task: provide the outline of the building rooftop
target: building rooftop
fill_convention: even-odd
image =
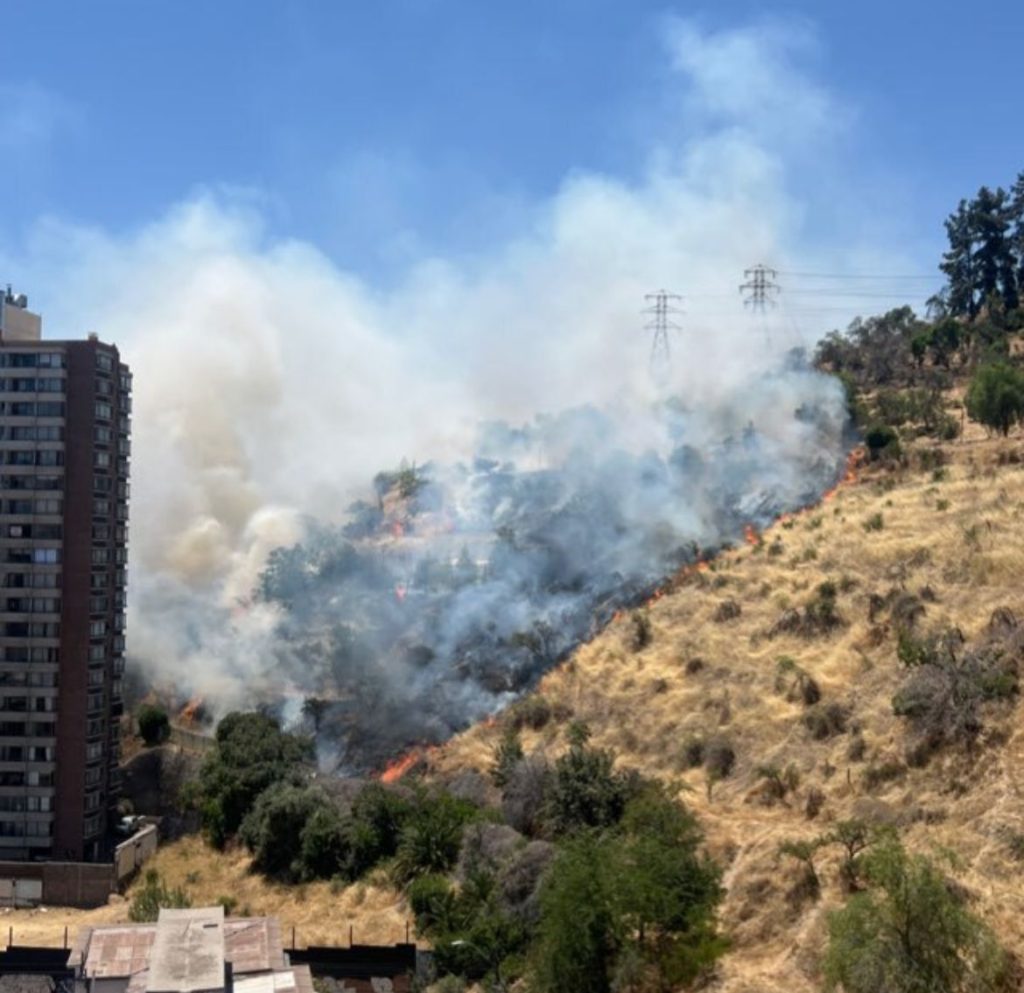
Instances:
[[[226,985],[225,956],[224,907],[197,909],[161,909],[150,956],[148,980],[146,986],[148,993],[197,993],[224,989]]]
[[[117,987],[128,993],[201,993],[225,989],[225,963],[229,963],[233,989],[245,993],[312,993],[311,977],[306,966],[291,967],[283,950],[279,922],[273,918],[224,919],[222,907],[191,910],[161,910],[158,923],[131,924],[82,928],[70,954],[69,966],[80,970],[87,979],[122,982]],[[104,989],[113,989],[108,981]]]

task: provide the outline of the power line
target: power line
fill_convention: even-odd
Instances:
[[[934,274],[880,274],[858,273],[829,273],[782,270],[780,275],[804,278],[839,279],[862,280],[930,281],[934,282],[938,277]]]

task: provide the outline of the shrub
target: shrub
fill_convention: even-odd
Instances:
[[[864,438],[871,462],[884,458],[898,458],[900,454],[900,444],[898,434],[894,428],[883,424],[877,424],[867,429]]]
[[[883,530],[884,526],[884,520],[883,516],[880,512],[876,512],[868,517],[862,524],[865,531],[870,532],[875,532]]]
[[[145,745],[151,747],[166,741],[170,734],[170,723],[166,711],[160,707],[149,703],[140,705],[136,715],[140,735]]]
[[[277,721],[264,714],[235,712],[224,717],[217,727],[215,745],[207,755],[200,769],[196,791],[204,829],[214,846],[222,847],[237,831],[259,795],[270,786],[299,779],[303,765],[312,759],[312,743],[308,739],[282,732]]]
[[[704,760],[705,768],[717,779],[727,778],[733,770],[736,758],[734,748],[727,738],[717,736],[712,738],[706,743],[704,751]]]
[[[862,858],[862,873],[870,888],[851,897],[844,908],[829,915],[829,943],[823,964],[827,990],[843,989],[844,993],[920,993],[940,990],[955,993],[996,988],[1006,968],[1006,958],[988,928],[968,910],[960,896],[933,863],[922,855],[908,855],[897,841],[889,839]]]
[[[965,405],[968,416],[973,420],[1006,436],[1012,427],[1024,419],[1024,374],[1007,363],[1000,362],[980,368],[969,383],[965,398]]]
[[[509,708],[506,714],[507,721],[517,730],[527,727],[533,730],[541,730],[547,725],[554,715],[552,706],[544,696],[534,693],[520,699]]]
[[[511,725],[505,729],[501,739],[494,750],[494,759],[491,769],[491,781],[500,788],[506,784],[514,768],[522,759],[524,755],[517,728]]]
[[[816,705],[805,712],[802,717],[802,722],[809,732],[814,740],[821,741],[845,732],[849,715],[847,709],[838,703],[833,702],[826,705]]]
[[[795,790],[799,784],[799,772],[793,764],[788,765],[784,770],[773,764],[768,764],[757,767],[756,772],[761,780],[761,797],[764,802],[770,805],[778,801],[784,801],[787,794]]]
[[[534,836],[541,831],[547,806],[547,796],[551,778],[551,771],[546,761],[539,757],[531,757],[522,760],[511,770],[502,792],[502,812],[508,824],[523,834]]]
[[[145,874],[143,883],[132,898],[129,908],[129,919],[134,922],[156,922],[160,908],[187,908],[191,906],[191,901],[184,888],[171,888],[166,885],[156,869],[148,869]]]
[[[785,695],[786,699],[791,702],[801,701],[808,706],[816,704],[821,698],[820,689],[816,681],[789,656],[783,656],[778,659],[776,666],[775,691]]]
[[[648,613],[644,610],[635,610],[630,614],[629,646],[632,651],[639,652],[650,644],[653,639],[653,630]]]
[[[611,752],[587,747],[578,743],[556,761],[550,783],[545,818],[549,832],[555,836],[585,828],[606,827],[617,822],[622,815],[627,797],[627,784],[625,778],[614,771],[614,757]]]
[[[268,788],[261,794],[241,825],[239,837],[253,855],[253,864],[255,868],[274,878],[290,882],[299,881],[302,877],[301,840],[304,829],[314,812],[329,801],[320,790],[284,782]]]
[[[346,872],[349,878],[356,879],[383,860],[394,856],[397,851],[402,832],[412,813],[412,803],[400,794],[378,783],[370,783],[363,788],[355,798],[346,825],[347,842],[348,848]]]
[[[333,803],[325,802],[313,810],[302,829],[299,840],[300,850],[301,876],[305,879],[330,879],[347,868],[350,850],[347,823]]]
[[[446,793],[431,794],[424,792],[418,798],[401,833],[395,858],[395,875],[399,880],[408,881],[421,874],[447,871],[456,863],[464,827],[480,815],[477,808]]]
[[[816,900],[820,895],[820,881],[814,863],[814,857],[823,842],[819,839],[788,841],[780,845],[779,850],[781,854],[795,859],[801,865],[801,874],[795,885],[790,891],[788,895],[791,902],[799,904],[807,900]]]
[[[998,637],[975,649],[964,651],[959,632],[951,631],[942,636],[918,639],[902,633],[897,650],[899,658],[910,671],[892,700],[893,713],[907,719],[917,740],[913,747],[917,763],[923,763],[930,752],[949,744],[971,745],[982,729],[981,709],[985,702],[1009,698],[1016,693],[1018,685],[1017,649],[1008,646]]]
[[[742,609],[739,603],[733,599],[728,599],[719,603],[713,614],[713,620],[717,623],[724,623],[736,619],[741,616]]]

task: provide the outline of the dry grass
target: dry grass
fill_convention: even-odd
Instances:
[[[334,891],[327,881],[292,887],[274,884],[249,871],[250,858],[241,848],[218,853],[197,837],[189,837],[162,848],[150,863],[170,885],[184,887],[195,906],[211,905],[228,898],[235,900],[234,916],[269,915],[279,917],[286,944],[291,942],[291,928],[295,928],[297,944],[347,944],[351,925],[355,942],[389,944],[405,940],[405,924],[411,917],[403,897],[383,881],[377,886],[371,880]],[[125,897],[114,896],[108,906],[89,911],[54,908],[0,912],[0,926],[13,926],[15,944],[61,944],[65,924],[72,938],[80,926],[123,922],[127,921],[131,888]]]
[[[1009,839],[1024,832],[1024,737],[1019,710],[990,713],[984,742],[976,757],[946,751],[922,769],[903,769],[905,727],[892,713],[891,698],[901,679],[892,622],[884,614],[869,623],[869,596],[897,589],[927,597],[922,626],[958,625],[969,639],[980,633],[996,607],[1008,607],[1024,619],[1020,578],[1024,564],[1024,467],[1003,462],[1024,452],[1019,440],[995,441],[975,432],[944,449],[951,464],[941,471],[864,472],[824,504],[771,527],[758,548],[745,547],[726,554],[649,605],[653,642],[640,652],[630,651],[626,616],[544,679],[538,691],[591,725],[595,745],[615,748],[622,763],[674,782],[705,825],[709,847],[727,867],[722,923],[734,942],[713,988],[724,991],[807,991],[818,988],[817,961],[825,938],[825,911],[839,902],[838,849],[823,851],[817,861],[825,889],[821,902],[797,905],[787,892],[799,877],[796,863],[778,856],[780,841],[816,836],[837,820],[870,812],[897,820],[910,847],[949,846],[965,860],[962,880],[980,912],[1016,954],[1024,954],[1024,864],[1014,860]],[[806,708],[775,690],[777,661],[787,655],[820,685],[823,704],[840,703],[849,710],[852,732],[815,742],[800,720]],[[804,606],[823,582],[835,582],[844,626],[827,635],[767,634],[785,610]],[[737,751],[736,769],[709,794],[703,769],[686,770],[681,751],[688,737],[726,735]],[[437,769],[487,768],[500,728],[479,726],[450,743],[435,759]],[[757,768],[766,764],[797,767],[801,784],[783,803],[765,806]],[[524,746],[556,753],[564,746],[558,725],[524,734]],[[893,762],[894,778],[871,786],[865,771]],[[824,794],[824,806],[812,822],[804,810],[811,790]],[[741,606],[740,616],[722,622],[718,607],[729,598]],[[864,759],[849,759],[850,741],[857,732],[864,738]],[[704,667],[688,673],[686,663],[699,658]]]
[[[777,854],[780,842],[816,836],[837,820],[869,814],[897,821],[910,848],[949,847],[965,862],[960,878],[976,908],[1014,953],[1024,954],[1024,768],[1022,709],[990,713],[985,738],[975,757],[947,750],[924,768],[903,768],[906,729],[890,708],[900,677],[891,622],[885,614],[869,621],[869,597],[898,589],[926,597],[923,626],[958,625],[969,639],[980,633],[995,608],[1008,607],[1024,619],[1020,578],[1024,562],[1024,443],[989,439],[970,425],[966,438],[943,449],[951,464],[943,470],[865,471],[824,504],[771,527],[758,548],[743,546],[686,577],[648,608],[654,638],[637,652],[631,650],[627,615],[544,679],[539,692],[592,727],[594,744],[614,748],[623,763],[676,784],[705,827],[709,848],[724,865],[727,894],[720,918],[733,943],[712,987],[730,993],[806,993],[819,987],[818,960],[825,939],[826,911],[840,902],[838,848],[824,849],[815,861],[824,887],[820,902],[800,902],[790,893],[800,874],[796,863]],[[193,838],[162,849],[154,864],[174,885],[185,885],[199,904],[231,895],[241,911],[276,914],[286,930],[297,926],[300,943],[344,941],[353,922],[358,941],[400,941],[409,909],[392,890],[363,884],[334,895],[326,883],[297,888],[276,887],[250,874],[245,853],[215,854]],[[823,704],[840,703],[849,711],[851,732],[817,741],[800,721],[806,707],[776,690],[777,662],[787,655],[820,686]],[[827,635],[766,634],[787,609],[803,607],[823,582],[835,582],[844,625]],[[127,919],[124,900],[92,912],[8,912],[19,941],[60,941],[64,925]],[[471,729],[431,756],[435,771],[488,770],[501,730],[500,721]],[[684,768],[683,745],[690,736],[725,735],[736,749],[736,769],[708,793],[704,770]],[[799,770],[799,786],[781,802],[765,805],[758,768],[767,764]],[[524,747],[556,754],[565,746],[562,720],[523,734]],[[804,807],[812,790],[824,795],[822,810],[810,821]],[[896,774],[873,785],[865,773],[888,764]],[[727,599],[740,604],[739,616],[725,618],[718,608]],[[853,736],[863,737],[864,757],[849,758]],[[881,528],[863,527],[881,514]]]

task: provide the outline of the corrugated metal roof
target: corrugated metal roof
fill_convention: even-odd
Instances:
[[[225,960],[224,907],[193,909],[161,909],[149,961],[148,993],[199,993],[225,989]]]
[[[156,931],[156,924],[148,923],[135,925],[116,925],[82,929],[76,939],[69,962],[72,967],[83,963],[86,976],[99,979],[135,976],[146,971]],[[282,948],[279,925],[274,918],[248,918],[224,921],[225,958],[231,963],[235,976],[284,968],[286,963]],[[145,984],[133,982],[130,987],[132,991],[145,989]]]

